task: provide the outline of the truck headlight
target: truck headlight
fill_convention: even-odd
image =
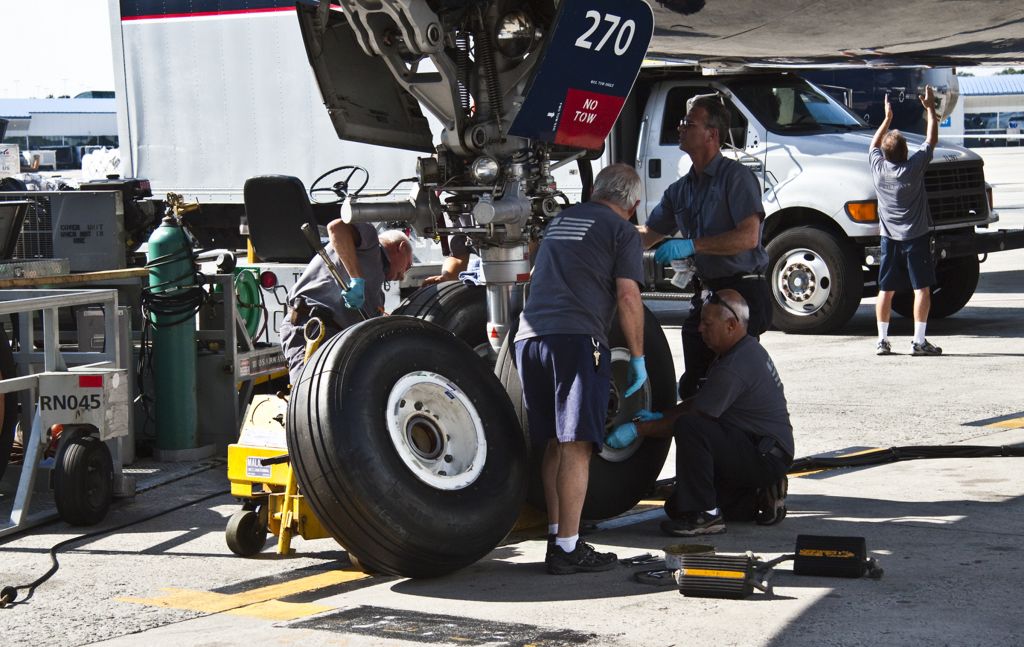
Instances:
[[[845,210],[849,218],[854,221],[860,223],[872,223],[878,221],[877,208],[877,200],[868,200],[866,201],[854,201],[845,203]]]

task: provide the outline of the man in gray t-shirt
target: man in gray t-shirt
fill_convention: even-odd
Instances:
[[[930,238],[931,220],[924,178],[938,138],[938,126],[933,89],[927,85],[925,96],[920,99],[927,113],[926,140],[918,150],[908,158],[906,138],[897,130],[888,130],[894,114],[887,95],[885,101],[885,116],[871,142],[869,156],[878,203],[878,214],[881,232],[881,256],[878,281],[879,295],[876,304],[878,335],[876,355],[890,355],[892,351],[888,336],[892,299],[896,290],[910,288],[914,289],[914,336],[911,347],[911,355],[939,355],[943,351],[926,340],[925,333],[931,302],[930,287],[935,281],[935,271]]]
[[[319,255],[315,255],[288,294],[289,313],[280,330],[282,348],[289,367],[290,382],[294,385],[298,380],[304,363],[306,343],[303,328],[312,316],[319,318],[324,326],[326,338],[366,318],[383,314],[384,297],[382,287],[385,281],[401,280],[412,263],[412,246],[405,234],[396,230],[388,230],[379,235],[372,224],[361,223],[350,225],[337,218],[327,226],[330,242],[326,252],[349,287],[348,293],[342,290]]]
[[[771,358],[758,341],[746,333],[750,310],[739,292],[727,289],[712,293],[702,308],[700,330],[705,342],[716,354],[705,383],[695,396],[662,413],[639,412],[639,421],[621,424],[605,440],[611,448],[629,445],[638,436],[674,436],[676,443],[676,490],[664,506],[670,518],[662,524],[662,531],[675,537],[725,532],[724,516],[744,520],[753,518],[762,524],[775,524],[785,516],[786,473],[794,456],[794,440],[783,385]]]

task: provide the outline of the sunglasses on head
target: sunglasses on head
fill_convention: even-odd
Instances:
[[[702,302],[706,305],[718,305],[728,310],[737,321],[741,320],[735,310],[714,291],[709,291]]]

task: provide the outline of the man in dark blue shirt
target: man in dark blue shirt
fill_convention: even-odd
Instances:
[[[551,536],[555,537],[546,557],[547,572],[557,575],[614,568],[617,557],[612,553],[600,553],[579,538],[579,524],[589,476],[589,463],[594,449],[603,446],[611,373],[611,358],[607,339],[616,308],[630,354],[629,385],[622,397],[628,397],[641,388],[647,377],[643,354],[643,309],[639,288],[643,280],[641,240],[630,220],[640,200],[640,180],[633,168],[619,163],[603,169],[596,179],[591,202],[573,206],[554,218],[546,229],[532,275],[530,292],[514,342],[530,433],[535,443],[547,443],[541,470]]]
[[[735,289],[742,294],[751,309],[749,334],[758,338],[771,324],[771,296],[765,276],[768,264],[768,255],[762,243],[762,223],[764,216],[760,187],[753,173],[737,161],[723,157],[720,151],[722,134],[729,128],[729,114],[717,96],[699,96],[691,100],[686,116],[679,126],[680,148],[688,154],[692,165],[691,170],[666,190],[659,205],[653,210],[645,226],[639,227],[645,249],[680,231],[684,238],[670,238],[657,249],[655,259],[660,263],[693,256],[696,266],[696,288],[689,315],[682,327],[685,372],[680,381],[680,397],[687,398],[695,394],[714,355],[703,342],[698,331],[702,302],[701,290]]]
[[[664,506],[670,518],[661,525],[663,532],[677,537],[725,532],[723,508],[728,507],[748,520],[752,517],[762,524],[775,524],[785,516],[786,473],[794,456],[794,440],[783,385],[770,356],[757,340],[747,334],[748,308],[740,293],[729,289],[711,293],[702,309],[700,330],[705,342],[716,355],[703,386],[695,396],[662,413],[640,412],[640,422],[620,424],[605,440],[613,448],[626,447],[639,436],[664,437],[673,434],[676,441],[676,490]],[[739,502],[749,503],[749,508],[741,511]]]

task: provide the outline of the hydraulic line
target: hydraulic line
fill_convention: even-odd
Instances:
[[[35,589],[55,574],[59,568],[57,554],[61,549],[78,542],[118,531],[136,524],[140,524],[170,513],[229,493],[225,491],[219,491],[186,502],[165,510],[110,528],[99,530],[64,540],[52,546],[48,551],[51,562],[50,568],[40,577],[27,584],[12,586],[3,586],[0,590],[0,608],[22,604],[28,601],[34,593]],[[17,594],[18,590],[26,590],[27,594],[21,600],[17,600]]]
[[[874,449],[854,456],[838,457],[806,457],[795,460],[789,470],[790,474],[816,470],[846,467],[857,467],[883,464],[916,459],[953,458],[1016,457],[1024,456],[1024,447],[1018,446],[939,445],[905,446]]]

